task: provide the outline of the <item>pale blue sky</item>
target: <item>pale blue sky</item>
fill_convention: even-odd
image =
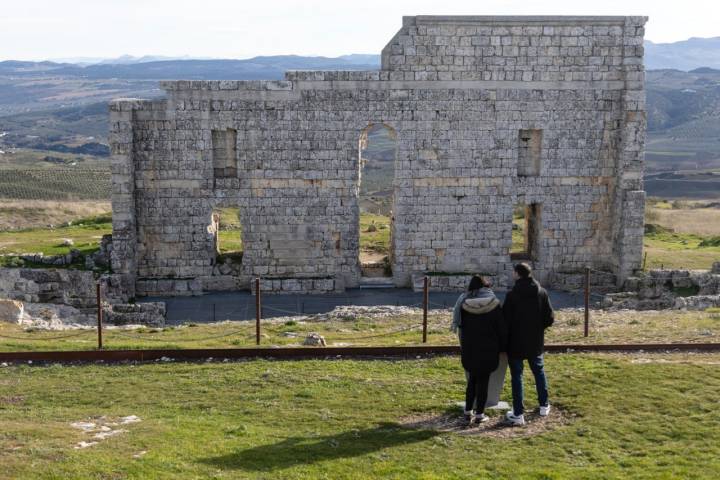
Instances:
[[[456,15],[463,14],[486,15],[554,14],[575,15],[650,15],[646,38],[656,42],[683,40],[692,36],[703,37],[720,36],[720,0],[598,0],[590,1],[550,0],[542,1],[520,0],[358,0],[354,1],[292,0],[251,1],[211,0],[0,0],[0,59],[22,59],[33,60],[69,57],[115,57],[123,54],[244,58],[259,55],[293,54],[334,56],[351,53],[378,53],[400,26],[402,15]]]

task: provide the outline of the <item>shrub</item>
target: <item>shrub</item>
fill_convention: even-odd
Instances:
[[[719,247],[720,245],[720,236],[716,236],[708,238],[702,240],[698,245],[698,247]]]

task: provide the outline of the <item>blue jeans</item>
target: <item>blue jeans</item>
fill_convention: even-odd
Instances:
[[[518,358],[509,358],[509,365],[511,373],[511,381],[513,401],[513,411],[516,416],[524,413],[523,398],[523,364],[526,359]],[[544,371],[544,360],[542,355],[528,358],[527,361],[534,376],[538,398],[539,405],[544,406],[548,406],[548,389],[547,380]]]

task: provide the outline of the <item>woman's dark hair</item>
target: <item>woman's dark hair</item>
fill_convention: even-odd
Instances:
[[[485,287],[490,287],[490,283],[484,278],[478,275],[474,275],[471,279],[468,286],[468,291],[478,290]]]

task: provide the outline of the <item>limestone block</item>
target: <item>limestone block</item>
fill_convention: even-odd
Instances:
[[[0,299],[0,321],[8,323],[12,323],[16,324],[20,323],[24,313],[24,304],[21,302],[16,300]]]

